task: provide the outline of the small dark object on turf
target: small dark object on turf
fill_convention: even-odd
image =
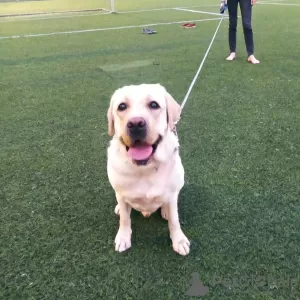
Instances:
[[[143,31],[144,34],[156,34],[157,32],[155,30],[148,28],[144,28]]]

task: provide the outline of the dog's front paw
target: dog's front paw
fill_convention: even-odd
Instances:
[[[187,237],[186,237],[182,231],[180,231],[175,233],[174,233],[171,235],[173,250],[183,256],[189,254],[190,250],[190,242]]]
[[[131,247],[131,230],[130,228],[126,229],[126,228],[124,229],[119,229],[115,239],[115,250],[119,252],[121,252],[125,251]]]

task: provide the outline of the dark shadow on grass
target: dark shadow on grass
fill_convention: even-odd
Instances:
[[[201,228],[201,224],[196,224],[200,213],[206,214],[210,209],[214,209],[211,202],[211,197],[206,189],[194,184],[186,184],[180,193],[178,206],[180,223],[183,231],[190,240],[192,244],[198,247],[201,242],[201,236],[199,230],[199,236],[192,236],[188,233],[195,231],[195,228]],[[132,242],[135,244],[141,244],[147,247],[152,245],[167,246],[171,246],[171,241],[169,235],[168,222],[161,217],[161,210],[159,209],[148,218],[146,218],[139,212],[133,209],[131,214],[132,226]]]

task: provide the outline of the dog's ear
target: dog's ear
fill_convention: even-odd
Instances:
[[[107,112],[108,126],[108,134],[109,136],[113,136],[115,133],[114,125],[113,110],[112,106],[113,100],[112,102],[113,96],[110,102],[110,105]]]
[[[181,113],[181,107],[167,91],[165,91],[165,94],[167,106],[167,118],[168,126],[169,126],[171,130],[173,130],[175,126],[177,121],[179,120]]]

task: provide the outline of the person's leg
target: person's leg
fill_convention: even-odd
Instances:
[[[238,16],[237,18],[238,5],[238,1],[240,0],[227,0],[228,9],[229,17],[229,33],[228,31],[229,40],[230,56],[226,58],[228,59],[226,60],[233,60],[236,56],[236,44],[237,26],[237,22]]]
[[[247,51],[248,55],[248,61],[255,64],[256,64],[260,62],[254,57],[254,43],[253,38],[252,23],[252,7],[251,0],[240,0],[240,6],[242,18],[244,37]]]

